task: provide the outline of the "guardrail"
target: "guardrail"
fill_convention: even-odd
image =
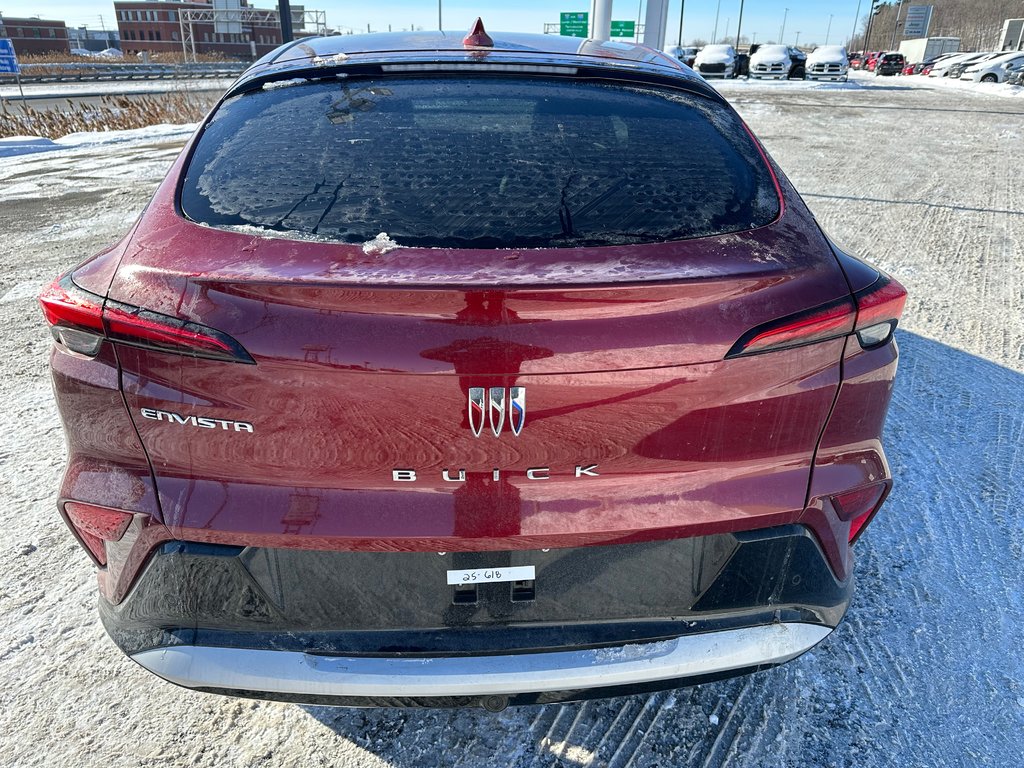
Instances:
[[[21,80],[22,84],[37,83],[85,82],[115,81],[202,79],[237,77],[248,65],[243,63],[235,64],[202,64],[174,65],[102,63],[71,63],[67,64],[26,64],[21,67]]]

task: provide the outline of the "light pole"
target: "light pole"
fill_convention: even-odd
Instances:
[[[439,31],[443,30],[442,19],[442,0],[438,0],[438,27]]]
[[[738,22],[735,47],[737,50],[739,49],[741,32],[743,12],[744,8],[744,0],[740,0],[739,18]]]
[[[897,11],[897,15],[894,24],[893,31],[890,44],[890,50],[895,49],[897,31],[900,21],[900,17],[902,9],[903,1],[904,0],[900,0]]]
[[[719,14],[720,10],[721,0],[718,0],[716,10],[716,14],[715,25],[711,43],[713,44],[717,42],[717,32],[719,21]]]
[[[289,0],[280,0],[278,5],[279,19],[282,37],[282,42],[286,43],[293,41],[293,29],[290,5]]]
[[[830,35],[830,31],[833,18],[834,14],[829,14],[829,20],[826,34],[825,45],[828,45]]]
[[[856,36],[857,29],[857,25],[859,18],[859,12],[861,5],[861,0],[858,0],[857,4],[857,8],[855,14],[853,29],[850,37],[848,46],[852,48],[854,40]]]
[[[797,31],[795,40],[794,44],[794,48],[798,48],[799,39],[800,33],[801,35],[800,31]]]
[[[789,8],[785,8],[783,21],[780,29],[779,40],[779,44],[783,44],[784,35],[786,22],[788,16],[788,12]]]
[[[868,22],[866,28],[864,43],[864,53],[866,54],[870,49],[869,43],[875,14],[875,5],[878,0],[871,0],[871,5],[869,9]]]
[[[681,5],[679,21],[678,44],[679,47],[682,47],[683,22],[683,18],[685,7],[685,0],[681,0]]]

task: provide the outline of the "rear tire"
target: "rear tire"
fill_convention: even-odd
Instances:
[[[993,74],[986,74],[981,78],[981,82],[993,83],[998,82],[998,77]]]

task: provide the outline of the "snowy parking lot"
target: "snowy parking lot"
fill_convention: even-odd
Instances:
[[[753,676],[651,695],[503,711],[347,710],[239,700],[192,693],[157,680],[123,657],[106,637],[96,616],[94,571],[56,514],[54,498],[65,448],[45,369],[50,340],[33,296],[54,276],[121,235],[135,219],[187,136],[189,128],[147,129],[106,142],[75,136],[32,153],[0,159],[0,322],[4,350],[0,381],[0,616],[0,761],[3,765],[388,766],[718,766],[1016,766],[1024,752],[1024,512],[1024,124],[1024,100],[995,89],[935,87],[922,78],[857,78],[846,84],[724,82],[720,87],[777,159],[834,240],[898,276],[911,294],[898,336],[902,357],[886,433],[896,490],[857,548],[857,593],[844,624],[812,652],[791,664]]]

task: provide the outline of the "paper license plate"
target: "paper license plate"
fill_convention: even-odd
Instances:
[[[447,585],[455,585],[494,582],[509,582],[535,579],[535,566],[518,566],[516,567],[505,567],[447,571]]]

